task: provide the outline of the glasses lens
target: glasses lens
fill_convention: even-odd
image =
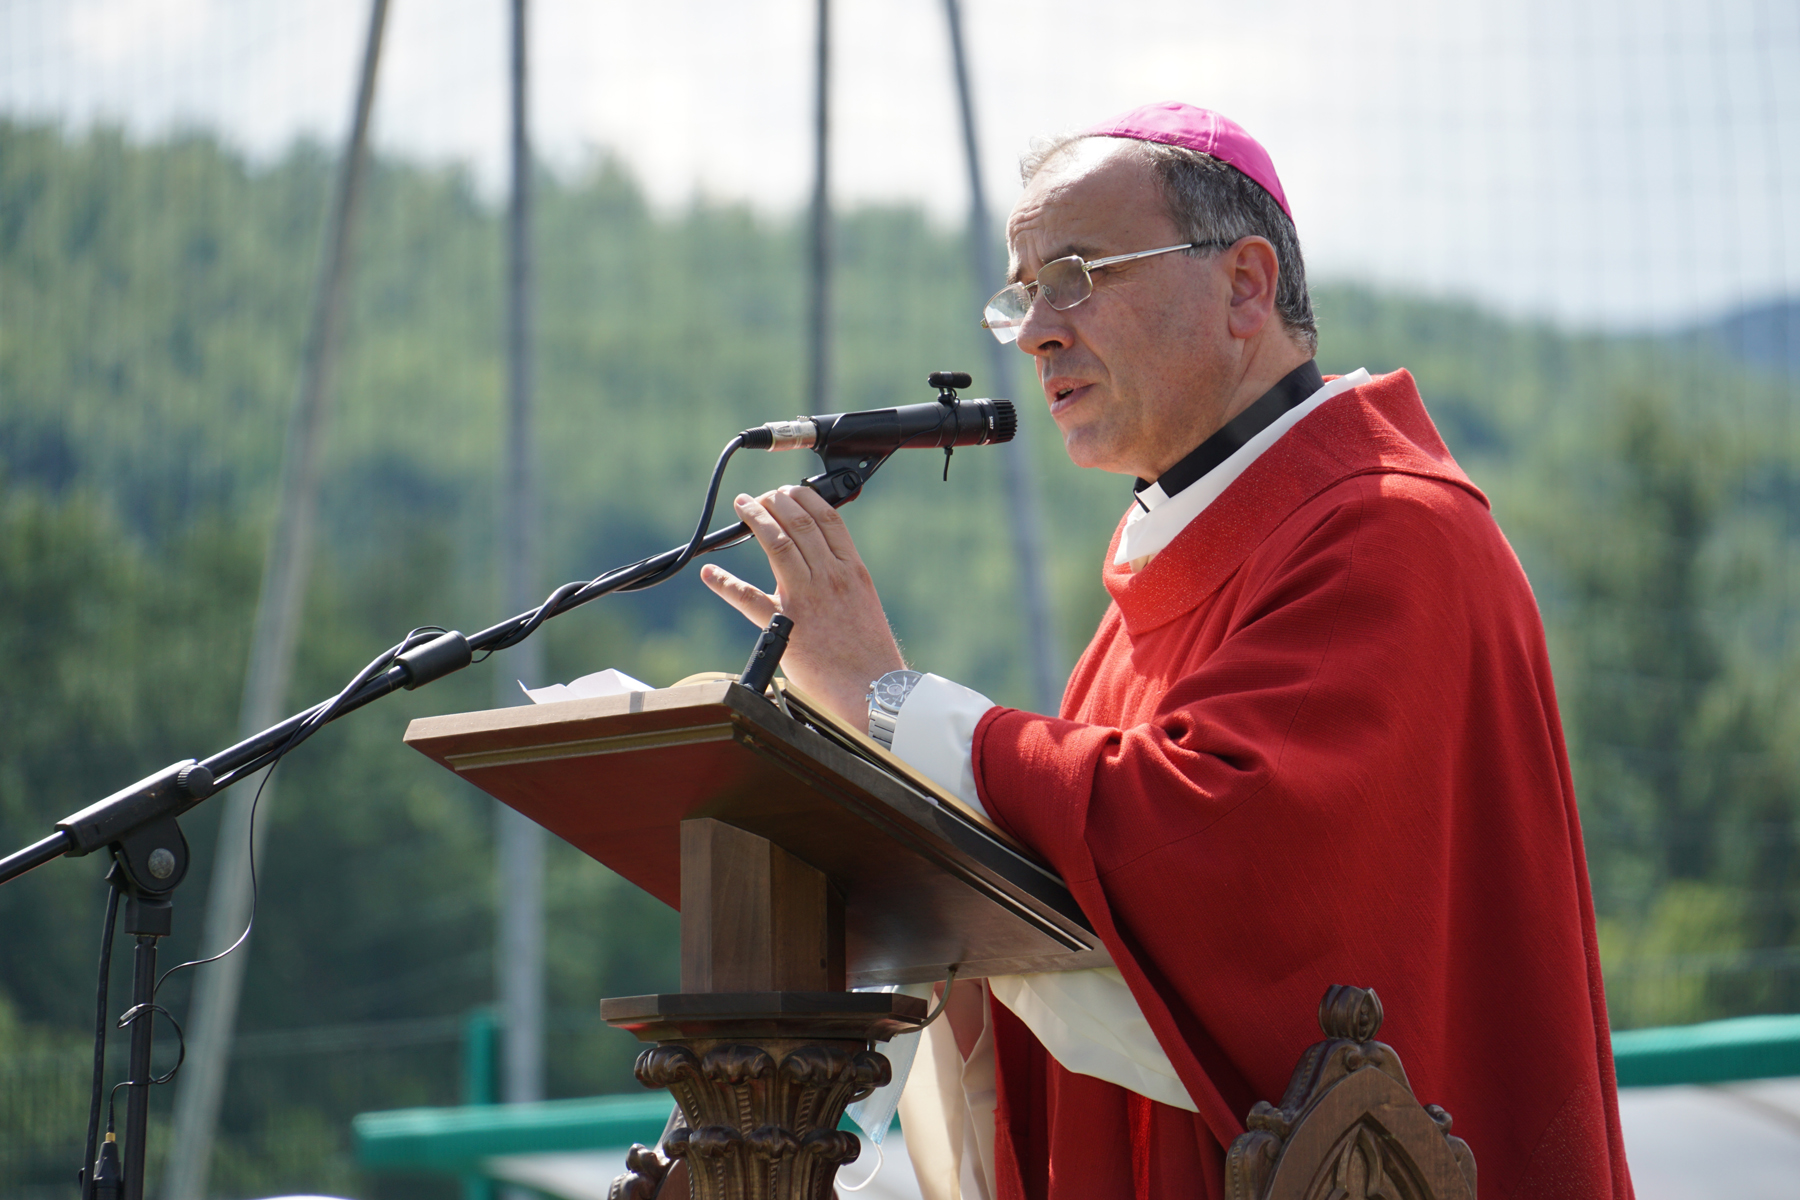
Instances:
[[[1080,304],[1092,294],[1092,282],[1085,263],[1079,256],[1070,256],[1045,264],[1038,272],[1037,284],[1040,291],[1055,310],[1062,311]]]
[[[1015,342],[1019,335],[1019,328],[1023,323],[1031,306],[1031,295],[1023,285],[1013,284],[996,293],[988,302],[984,310],[983,326],[991,331],[998,340],[1004,344]]]

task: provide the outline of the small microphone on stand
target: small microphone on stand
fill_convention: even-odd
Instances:
[[[886,455],[903,448],[946,448],[1009,442],[1017,431],[1017,415],[1013,402],[1002,399],[958,399],[953,388],[967,385],[971,377],[964,373],[934,372],[928,379],[941,390],[938,401],[883,409],[797,417],[789,421],[772,422],[744,431],[745,448],[770,450],[813,449],[825,456]]]
[[[774,673],[785,651],[795,622],[778,612],[759,636],[740,679],[741,684],[759,695],[765,694],[773,678]]]
[[[929,374],[928,383],[939,390],[936,402],[881,409],[798,417],[747,429],[739,435],[745,448],[771,450],[813,449],[827,466],[825,474],[805,481],[834,505],[849,501],[892,452],[906,448],[943,448],[946,479],[950,454],[955,447],[998,444],[1013,440],[1019,422],[1013,402],[1003,399],[959,399],[955,388],[968,386],[972,379],[967,373],[942,371]]]

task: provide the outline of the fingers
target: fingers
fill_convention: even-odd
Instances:
[[[792,572],[797,580],[836,568],[840,564],[862,565],[847,526],[835,509],[812,489],[802,486],[787,486],[754,499],[740,495],[733,506],[769,556],[780,586],[784,584],[784,572]]]
[[[841,564],[860,564],[860,559],[846,525],[835,509],[812,489],[804,486],[791,485],[763,495],[758,502],[789,537],[810,572],[831,571]]]
[[[785,488],[756,499],[739,495],[733,506],[766,554],[776,582],[768,594],[709,563],[701,572],[704,583],[754,624],[764,627],[778,611],[793,619],[796,626],[782,663],[788,676],[840,716],[853,722],[866,716],[866,691],[869,681],[904,664],[868,571],[857,553],[845,524],[829,504],[808,488]]]
[[[743,521],[766,553],[777,576],[777,586],[781,585],[784,570],[805,570],[806,560],[793,538],[769,507],[769,503],[776,493],[770,493],[758,500],[741,494],[734,500],[734,508],[739,519]]]
[[[766,626],[780,608],[777,599],[713,564],[706,564],[701,571],[702,582],[754,624],[760,627]]]
[[[812,492],[807,488],[783,487],[760,497],[760,505],[790,539],[795,550],[811,574],[828,568],[835,557],[820,528],[817,519],[793,496],[795,491]]]
[[[859,556],[846,524],[838,511],[810,487],[792,486],[781,489],[780,493],[790,498],[813,522],[827,547],[836,558],[846,561],[859,561]]]

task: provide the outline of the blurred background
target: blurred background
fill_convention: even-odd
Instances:
[[[206,755],[236,739],[299,397],[323,396],[315,520],[288,675],[269,675],[282,714],[329,693],[414,625],[483,629],[530,597],[682,540],[719,447],[741,427],[798,413],[928,401],[927,371],[970,370],[978,393],[1017,397],[1038,509],[1047,646],[1033,646],[1002,454],[896,457],[847,514],[912,661],[1022,707],[1042,706],[1032,663],[1070,664],[1105,607],[1097,571],[1129,484],[1069,465],[1020,354],[998,375],[977,312],[1002,272],[970,250],[971,187],[945,6],[937,0],[837,0],[831,8],[827,209],[816,206],[816,0],[532,1],[528,27],[530,326],[509,342],[512,12],[505,0],[394,0],[386,12],[333,359],[321,372],[314,330],[371,21],[368,0],[0,0],[0,853],[43,836],[55,819],[177,758]],[[992,246],[1029,140],[1170,97],[1220,109],[1265,143],[1280,169],[1308,257],[1326,371],[1407,369],[1523,560],[1546,619],[1581,804],[1615,1029],[1800,1010],[1800,251],[1800,9],[1768,0],[1210,3],[961,0],[962,36]],[[495,1010],[499,880],[493,805],[399,743],[410,716],[488,707],[509,690],[617,667],[655,685],[742,663],[755,633],[689,573],[648,595],[601,600],[546,627],[535,662],[518,652],[332,726],[281,766],[259,819],[261,903],[234,1010],[206,1195],[451,1196],[455,1181],[358,1171],[348,1121],[364,1110],[459,1103],[470,1016]],[[60,860],[0,892],[0,1199],[69,1196],[85,1120],[102,863]],[[635,1042],[598,1022],[598,998],[675,989],[677,916],[568,847],[549,845],[541,874],[547,1098],[633,1091]],[[224,802],[185,818],[197,856],[164,961],[222,949],[201,936]],[[536,552],[518,557],[504,453],[521,358],[529,367]],[[811,460],[742,455],[726,494],[797,480]],[[817,215],[829,232],[823,355],[811,337]],[[171,1133],[172,1086],[153,1103],[152,1195]],[[160,1000],[191,1027],[198,970],[175,975]],[[739,550],[724,565],[762,581],[759,555]]]

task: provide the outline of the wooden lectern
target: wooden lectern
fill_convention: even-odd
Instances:
[[[986,819],[790,689],[762,696],[726,678],[651,692],[421,719],[409,726],[406,742],[681,911],[682,992],[604,1000],[604,1019],[654,1044],[637,1061],[639,1081],[674,1092],[688,1125],[664,1142],[669,1157],[687,1162],[694,1197],[826,1200],[839,1166],[860,1153],[856,1136],[836,1129],[846,1106],[889,1080],[889,1065],[873,1045],[923,1023],[925,1002],[895,993],[847,991],[849,987],[942,980],[953,967],[968,976],[1102,967],[1111,961],[1062,881]]]

